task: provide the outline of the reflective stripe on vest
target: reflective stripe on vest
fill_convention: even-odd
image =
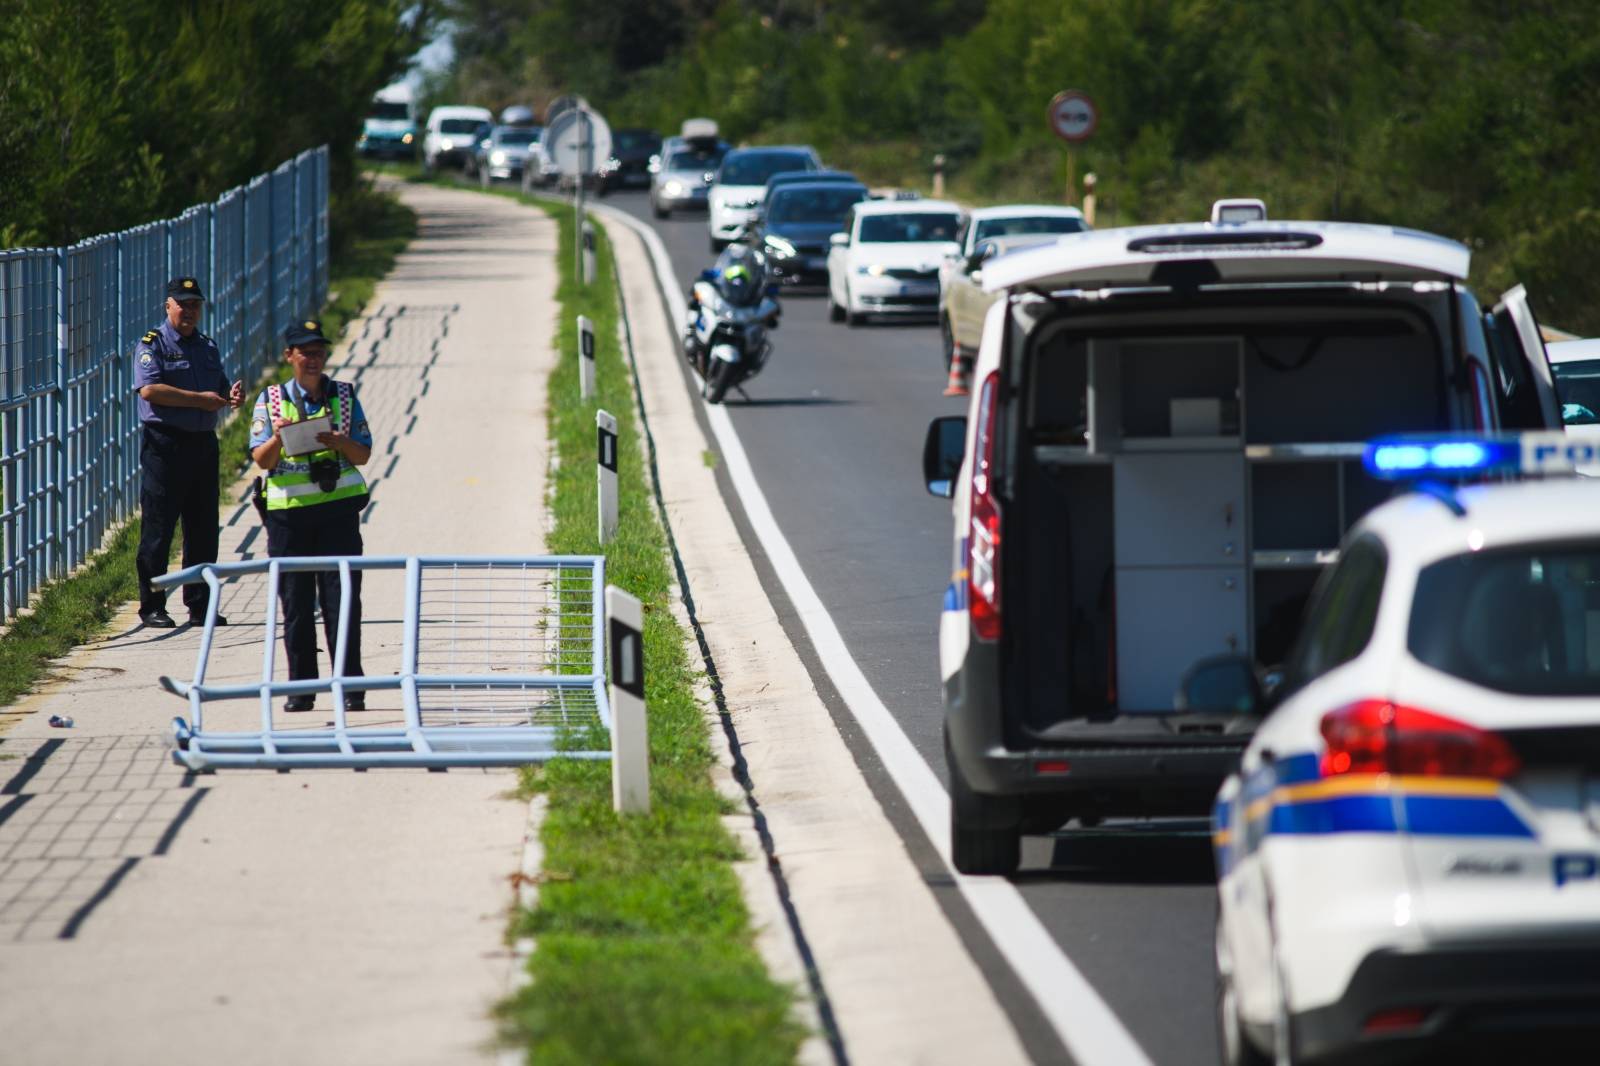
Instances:
[[[328,448],[289,460],[282,460],[264,480],[267,510],[281,510],[303,508],[362,495],[368,490],[359,470],[342,456]],[[344,382],[331,382],[330,412],[332,423],[338,431],[348,434],[353,421],[354,403],[354,387]],[[268,387],[267,396],[270,417],[296,422],[303,417],[297,404],[283,402],[283,386]],[[320,458],[333,458],[339,463],[339,476],[332,489],[324,491],[309,474],[310,464]]]

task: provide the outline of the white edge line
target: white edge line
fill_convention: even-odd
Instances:
[[[1079,1066],[1152,1066],[1151,1060],[1082,973],[1064,953],[1013,884],[1002,878],[961,875],[951,866],[948,841],[949,801],[944,787],[879,698],[854,659],[838,629],[805,574],[765,499],[731,419],[720,405],[707,405],[708,417],[748,519],[834,687],[861,728],[923,830],[951,872],[954,882],[988,935],[1030,993]],[[616,209],[595,204],[593,210],[632,229],[644,241],[663,289],[669,293],[677,289],[669,257],[656,232]]]

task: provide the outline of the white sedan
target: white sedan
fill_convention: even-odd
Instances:
[[[1346,538],[1337,564],[1322,576],[1279,690],[1236,771],[1222,785],[1212,817],[1220,896],[1216,931],[1219,1019],[1225,1060],[1231,1064],[1325,1060],[1456,1062],[1510,1039],[1515,1053],[1497,1061],[1566,1062],[1565,1049],[1600,1044],[1600,487],[1584,478],[1473,486],[1453,491],[1436,485],[1373,510]],[[1520,440],[1403,442],[1367,449],[1367,466],[1381,475],[1469,473],[1496,465],[1569,469],[1593,447],[1555,433],[1530,434]],[[1192,668],[1180,697],[1189,706],[1255,711],[1266,706],[1245,659],[1211,659]],[[1549,1042],[1557,1060],[1528,1049],[1536,1041]],[[1564,1044],[1584,1029],[1588,1045]]]
[[[939,301],[939,267],[945,257],[954,253],[962,213],[956,205],[940,201],[882,200],[857,203],[845,221],[845,231],[833,234],[827,261],[830,318],[856,326],[867,316],[893,314],[936,315]]]

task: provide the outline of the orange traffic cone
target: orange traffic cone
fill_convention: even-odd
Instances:
[[[969,389],[966,378],[965,367],[965,360],[959,356],[951,358],[949,379],[942,395],[949,397],[969,395]]]

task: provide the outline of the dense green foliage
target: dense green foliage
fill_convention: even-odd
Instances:
[[[1584,332],[1600,331],[1600,283],[1581,266],[1600,237],[1600,207],[1592,187],[1600,157],[1600,5],[1576,0],[995,0],[763,0],[712,7],[689,0],[627,0],[600,6],[573,0],[458,0],[456,93],[535,97],[557,88],[583,92],[617,124],[648,124],[669,132],[687,115],[712,115],[734,139],[811,141],[831,160],[886,182],[926,186],[934,153],[950,158],[955,192],[976,200],[1059,199],[1065,190],[1065,154],[1044,123],[1046,103],[1061,88],[1080,88],[1094,95],[1103,117],[1096,136],[1078,152],[1077,171],[1098,174],[1102,225],[1199,217],[1219,195],[1262,195],[1276,217],[1334,218],[1411,225],[1466,241],[1475,250],[1475,281],[1488,292],[1525,279],[1544,318]]]
[[[171,215],[213,197],[309,147],[331,145],[334,192],[348,192],[354,179],[353,150],[370,96],[399,73],[433,27],[435,3],[425,0],[257,0],[245,3],[200,0],[179,4],[140,0],[0,0],[0,233],[0,247],[62,243]]]

